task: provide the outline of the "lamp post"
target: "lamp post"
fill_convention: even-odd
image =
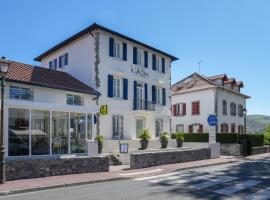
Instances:
[[[4,183],[5,181],[5,156],[4,135],[4,96],[5,80],[8,69],[10,64],[9,62],[5,60],[5,56],[0,59],[0,69],[1,87],[1,120],[0,127],[1,125],[0,136],[0,184]]]
[[[247,133],[246,128],[247,130],[246,123],[247,109],[245,108],[243,109],[244,121],[244,127],[245,141],[246,139],[246,131]]]

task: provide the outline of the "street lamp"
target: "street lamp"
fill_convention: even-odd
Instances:
[[[4,99],[4,94],[5,82],[6,74],[7,74],[10,63],[4,59],[6,58],[4,57],[3,56],[0,60],[0,69],[1,87],[1,122],[0,127],[1,125],[0,138],[0,184],[4,183],[5,181],[5,155],[4,138]]]
[[[246,123],[247,109],[245,108],[243,109],[244,121],[244,128],[245,140],[246,138],[246,132],[247,128]]]

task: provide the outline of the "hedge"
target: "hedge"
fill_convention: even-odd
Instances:
[[[244,134],[230,133],[218,133],[216,137],[217,142],[222,143],[220,144],[229,143],[238,143],[239,139],[240,140],[243,140],[245,136]],[[209,134],[207,133],[195,133],[189,134],[191,133],[185,133],[184,136],[184,141],[187,142],[209,142]],[[246,139],[251,141],[251,143],[253,147],[262,146],[264,145],[264,134],[246,134]],[[175,138],[174,134],[171,134],[171,138],[174,139],[176,139]]]

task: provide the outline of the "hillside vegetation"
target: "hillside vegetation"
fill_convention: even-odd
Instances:
[[[247,132],[252,133],[259,132],[263,132],[263,131],[266,127],[269,123],[270,125],[270,116],[262,115],[248,115],[247,118]]]

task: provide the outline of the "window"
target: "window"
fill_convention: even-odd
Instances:
[[[123,138],[123,116],[113,116],[112,120],[113,122],[113,138]]]
[[[52,153],[55,154],[68,154],[68,143],[69,121],[69,113],[65,112],[61,112],[53,111],[52,114],[52,144],[51,142],[52,148]]]
[[[113,47],[113,57],[119,58],[120,60],[121,56],[121,46],[120,42],[114,40]]]
[[[85,153],[86,151],[86,131],[85,126],[86,122],[86,118],[85,114],[79,113],[70,113],[70,152],[73,153]]]
[[[227,115],[227,101],[225,100],[223,100],[222,107],[223,105],[222,109],[223,107],[223,115]]]
[[[192,102],[192,115],[199,115],[200,113],[200,102],[198,101],[196,102]]]
[[[176,127],[176,132],[180,132],[184,133],[184,125],[180,124],[177,124]]]
[[[159,137],[160,135],[163,131],[163,120],[161,119],[156,119],[155,124],[155,131],[156,137]]]
[[[239,117],[243,117],[243,105],[239,104],[238,107],[238,115]]]
[[[236,116],[236,104],[235,103],[231,103],[230,106],[230,113],[232,116]]]
[[[203,133],[203,125],[201,124],[192,124],[194,125],[190,125],[189,128],[189,133]]]
[[[143,65],[142,59],[143,57],[143,52],[141,50],[137,50],[137,64],[139,65]]]
[[[57,68],[57,59],[55,59],[49,62],[49,69],[51,69],[56,70]]]
[[[181,103],[179,104],[175,104],[173,107],[174,111],[173,115],[176,116],[182,116],[186,115],[186,103]]]
[[[14,86],[10,86],[9,91],[9,95],[10,99],[14,99],[29,100],[33,100],[33,91],[29,88],[18,87]]]
[[[50,112],[48,111],[36,110],[32,110],[31,117],[32,122],[31,123],[31,147],[32,155],[48,155],[50,152]]]
[[[228,124],[224,123],[225,124],[221,124],[221,133],[228,133],[229,131],[229,129]]]
[[[157,57],[156,58],[156,69],[158,72],[162,72],[162,63],[161,58]]]
[[[90,140],[93,138],[92,129],[92,114],[88,114],[87,117],[87,139]]]
[[[156,88],[156,103],[162,105],[162,89],[157,87]]]
[[[238,125],[238,132],[239,134],[243,134],[244,132],[244,126],[242,125]]]
[[[113,97],[120,98],[121,96],[121,80],[117,78],[114,77],[113,80]]]
[[[234,123],[232,124],[231,125],[231,133],[236,133],[236,127]]]
[[[74,105],[83,106],[84,104],[84,99],[83,97],[79,95],[67,94],[67,104],[70,105]]]
[[[59,68],[63,67],[64,66],[68,65],[68,53],[65,54],[59,57]]]
[[[29,128],[29,110],[24,109],[10,108],[9,109],[9,115],[8,128],[9,126],[8,135],[8,145],[9,149],[8,154],[10,156],[20,156],[29,155],[29,137],[30,133]]]

